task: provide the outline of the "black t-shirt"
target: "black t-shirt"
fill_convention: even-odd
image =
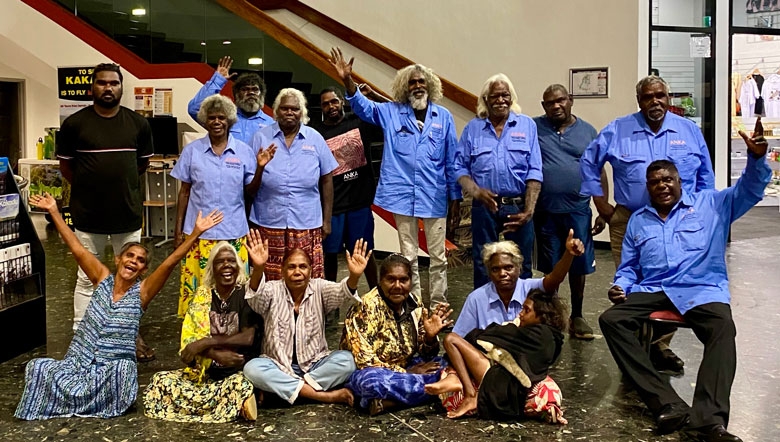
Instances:
[[[334,215],[371,206],[373,202],[376,187],[371,162],[371,154],[370,147],[372,142],[380,142],[384,139],[380,128],[361,120],[355,115],[350,113],[337,125],[331,126],[318,122],[311,126],[323,136],[338,163],[337,169],[333,171],[334,198],[333,211]]]
[[[153,149],[151,129],[145,118],[122,106],[116,116],[109,118],[102,117],[95,112],[94,105],[76,112],[64,121],[56,139],[58,160],[69,160],[73,173],[70,208],[75,228],[84,232],[105,234],[130,232],[140,229],[142,224],[142,199],[138,169],[139,160],[153,156]]]
[[[231,349],[244,356],[245,362],[261,355],[263,321],[262,317],[252,310],[245,299],[245,287],[238,287],[231,295],[226,302],[222,301],[215,290],[212,290],[212,299],[210,315],[211,332],[212,336],[224,334],[231,336],[249,327],[255,327],[255,336],[252,346]],[[237,367],[223,367],[213,361],[208,370],[209,378],[216,380],[223,379],[241,370]]]

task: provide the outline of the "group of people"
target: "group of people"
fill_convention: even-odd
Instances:
[[[224,422],[242,414],[252,419],[262,395],[273,394],[292,404],[301,397],[317,401],[360,405],[374,415],[392,407],[417,405],[440,395],[452,418],[475,413],[487,418],[516,419],[528,412],[524,399],[543,381],[557,388],[547,374],[560,353],[564,333],[586,341],[595,335],[581,315],[586,276],[595,270],[592,236],[608,226],[617,275],[608,296],[616,304],[600,317],[600,326],[616,361],[656,417],[659,433],[684,429],[699,441],[739,441],[728,431],[728,399],[736,361],[724,252],[729,225],[761,199],[769,174],[760,126],[752,137],[742,133],[751,154],[744,176],[733,188],[716,192],[709,151],[696,124],[669,112],[669,87],[660,77],[646,76],[636,85],[638,112],[615,120],[600,132],[572,113],[573,99],[564,86],[553,84],[542,93],[543,116],[531,119],[521,113],[513,83],[501,73],[487,79],[478,98],[477,114],[457,139],[451,112],[436,103],[442,96],[441,80],[428,68],[414,64],[397,72],[390,99],[352,81],[352,63],[335,47],[329,59],[347,94],[332,86],[321,91],[322,121],[309,125],[306,97],[296,89],[283,89],[272,103],[273,120],[262,111],[266,87],[257,73],[240,74],[233,83],[234,102],[216,93],[231,79],[231,58],[221,59],[214,75],[190,103],[189,111],[205,128],[208,135],[185,146],[171,174],[181,182],[176,221],[176,250],[145,282],[135,283],[146,270],[147,251],[137,245],[115,250],[117,274],[112,277],[98,259],[107,233],[116,244],[141,213],[137,184],[151,154],[145,125],[118,104],[122,89],[120,67],[100,64],[93,73],[93,105],[65,121],[57,150],[65,177],[73,182],[75,236],[61,222],[55,222],[81,267],[76,311],[85,311],[64,361],[37,360],[28,364],[25,392],[16,416],[27,419],[75,415],[113,416],[125,412],[137,389],[132,353],[140,314],[181,259],[181,358],[187,368],[156,374],[144,393],[146,415],[159,419]],[[692,409],[677,396],[659,370],[680,370],[684,364],[668,347],[674,329],[664,329],[648,355],[634,335],[651,312],[665,309],[678,310],[706,346]],[[447,300],[446,229],[457,224],[463,195],[471,196],[474,286],[455,322]],[[402,253],[390,255],[378,267],[372,254],[374,234],[372,204],[392,213]],[[350,301],[339,351],[329,351],[324,337],[325,316]],[[423,223],[430,260],[429,308],[424,307],[418,269],[418,219]],[[103,356],[126,374],[120,381],[104,373],[106,365],[88,357],[108,339]],[[381,140],[384,144],[378,187],[374,185],[370,145]],[[106,378],[98,386],[73,384],[79,369]],[[570,313],[556,293],[568,273],[571,292]],[[609,203],[604,163],[611,162],[616,206]],[[345,249],[349,276],[336,283],[338,254]],[[49,197],[34,197],[30,202],[56,214],[57,207]],[[537,266],[544,278],[530,278],[534,241],[538,248]],[[359,297],[356,284],[364,272],[371,291]],[[106,308],[131,301],[124,319]],[[444,340],[447,358],[441,358],[438,334],[455,324]],[[592,227],[591,196],[599,214]],[[562,420],[559,409],[553,407],[548,418]],[[115,319],[124,325],[120,331],[106,325]],[[83,294],[88,286],[97,287],[91,299]],[[111,138],[127,131],[128,140]],[[116,131],[97,129],[111,123]],[[347,101],[355,114],[343,111]]]

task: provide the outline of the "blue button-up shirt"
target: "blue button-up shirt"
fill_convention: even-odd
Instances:
[[[191,234],[199,210],[204,216],[218,208],[224,215],[223,221],[202,234],[201,239],[218,240],[230,240],[243,237],[248,233],[244,197],[244,186],[252,181],[257,167],[256,158],[249,146],[229,135],[227,146],[220,156],[213,151],[208,135],[185,146],[176,164],[171,172],[171,176],[183,182],[192,184],[184,222],[183,233]]]
[[[284,229],[288,228],[302,230],[322,227],[322,209],[319,188],[320,177],[332,172],[339,165],[322,136],[315,130],[302,124],[289,149],[286,144],[284,135],[277,122],[256,132],[251,146],[255,155],[261,148],[266,149],[273,143],[277,146],[275,156],[264,168],[261,187],[254,201],[249,218],[253,223],[267,228]]]
[[[597,135],[595,128],[584,120],[578,118],[561,133],[545,115],[534,118],[537,128],[543,168],[543,176],[552,177],[543,184],[538,200],[537,207],[552,213],[565,213],[588,209],[590,197],[580,194],[581,183],[580,166],[580,158],[587,147]]]
[[[493,323],[501,324],[505,322],[514,320],[522,310],[522,306],[529,292],[534,289],[544,290],[542,277],[534,279],[519,279],[508,308],[505,307],[496,290],[492,281],[478,288],[469,294],[454,326],[452,331],[463,337],[476,328],[484,329],[489,325]]]
[[[708,150],[700,129],[691,121],[667,111],[662,126],[657,134],[650,129],[641,113],[637,112],[617,119],[610,123],[587,148],[581,158],[582,193],[591,196],[603,196],[600,181],[600,173],[606,161],[610,162],[613,170],[614,196],[616,203],[624,206],[632,212],[649,203],[649,198],[646,191],[646,168],[653,160],[666,159],[673,161],[678,169],[684,190],[688,193],[695,193],[705,189],[714,189],[714,176]]]
[[[246,116],[240,108],[237,109],[237,122],[231,127],[230,132],[235,138],[249,145],[252,141],[254,135],[258,130],[271,124],[274,122],[273,118],[264,113],[262,109],[263,103],[261,103],[261,109],[255,114],[251,116]],[[219,93],[228,81],[227,79],[217,72],[215,72],[212,77],[198,92],[188,105],[188,114],[197,122],[197,115],[202,103],[207,97]]]
[[[512,112],[505,123],[500,137],[496,136],[496,131],[488,118],[473,118],[463,130],[455,157],[455,177],[470,176],[478,186],[492,191],[500,196],[516,196],[524,194],[527,180],[543,181],[541,156],[536,126],[532,119],[524,115]]]
[[[453,117],[444,107],[429,102],[423,129],[419,129],[413,108],[407,103],[374,103],[358,92],[348,99],[354,113],[363,120],[383,128],[384,136],[384,145],[379,182],[375,197],[374,204],[396,214],[424,218],[441,218],[447,216],[448,200],[461,199],[462,193],[454,175],[453,165],[457,141]]]
[[[745,171],[735,186],[720,191],[707,190],[692,195],[684,191],[681,199],[668,215],[666,221],[662,220],[652,206],[645,206],[633,214],[628,223],[623,243],[621,264],[616,272],[615,285],[619,286],[628,294],[639,292],[664,292],[682,315],[697,306],[713,302],[730,303],[730,297],[725,258],[725,251],[730,225],[763,198],[765,188],[771,177],[771,170],[765,158],[757,159],[749,157]]]

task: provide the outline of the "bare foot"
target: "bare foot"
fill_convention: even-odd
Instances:
[[[320,392],[319,400],[324,403],[338,403],[345,404],[350,406],[354,406],[354,398],[353,394],[349,389],[345,388],[324,392]]]
[[[458,409],[447,413],[447,418],[455,419],[463,416],[470,412],[475,411],[477,407],[477,400],[476,396],[473,397],[465,396],[464,397],[463,401]]]
[[[425,392],[430,395],[437,395],[450,392],[455,392],[464,389],[460,380],[457,375],[453,374],[449,374],[448,376],[441,380],[431,384],[426,384],[424,387]]]

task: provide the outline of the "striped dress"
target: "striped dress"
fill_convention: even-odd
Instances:
[[[34,359],[26,365],[24,393],[15,413],[16,418],[28,420],[75,416],[108,418],[121,415],[135,403],[138,387],[135,350],[135,341],[142,312],[140,298],[140,282],[136,282],[117,303],[112,300],[115,276],[111,275],[102,281],[95,290],[83,320],[76,332],[64,359],[60,361],[49,358]]]

